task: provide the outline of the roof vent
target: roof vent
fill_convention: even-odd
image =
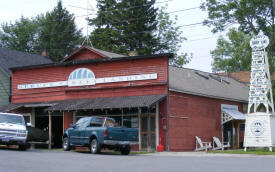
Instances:
[[[205,78],[203,79],[208,79],[210,78],[198,72],[195,72],[195,74],[197,74],[199,76]]]
[[[210,77],[215,80],[222,83],[223,82],[227,84],[229,84],[231,83],[225,80],[221,77],[216,75],[213,75],[209,74]]]

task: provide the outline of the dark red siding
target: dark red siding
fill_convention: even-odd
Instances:
[[[163,100],[163,101],[159,103],[159,140],[160,144],[164,146],[165,149],[167,149],[167,135],[168,131],[167,120],[167,99]]]
[[[81,60],[94,59],[103,58],[102,56],[96,53],[94,53],[87,49],[83,49],[80,51],[75,55],[71,57],[70,56],[70,60]]]
[[[242,108],[242,103],[235,102],[205,97],[187,94],[170,91],[169,96],[169,114],[170,116],[169,123],[170,151],[191,150],[195,150],[195,136],[201,137],[202,141],[212,142],[212,137],[215,136],[221,138],[221,104],[238,105],[241,112]]]
[[[71,126],[69,125],[73,123],[73,112],[64,112],[63,115],[63,122],[64,122],[63,126],[64,130],[65,130]]]
[[[12,103],[34,102],[53,101],[71,99],[101,97],[124,96],[146,95],[153,94],[167,94],[167,78],[168,58],[164,57],[154,58],[135,60],[121,61],[92,64],[79,65],[55,67],[49,67],[34,69],[26,69],[13,71],[12,84]],[[125,82],[98,84],[93,86],[73,87],[60,87],[19,90],[17,88],[18,84],[24,84],[39,83],[61,81],[66,81],[72,71],[80,67],[84,68],[88,68],[94,72],[96,78],[97,78],[131,75],[157,73],[159,78],[155,80],[149,80]]]

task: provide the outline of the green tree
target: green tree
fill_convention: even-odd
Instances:
[[[125,0],[117,1],[119,0],[97,0],[98,16],[94,19],[90,20],[90,24],[96,28],[91,35],[92,44],[97,48],[114,52],[127,54],[131,51],[137,51],[139,55],[158,53],[164,53],[171,52],[175,54],[174,58],[170,62],[171,65],[181,66],[184,64],[188,63],[191,57],[186,54],[180,52],[181,44],[185,39],[182,35],[180,28],[176,26],[177,16],[173,21],[167,12],[166,13],[167,6],[157,9],[153,7],[155,0],[150,1],[146,0],[135,0],[131,1]]]
[[[141,55],[147,54],[151,54],[156,51],[154,47],[157,47],[158,41],[155,35],[153,34],[157,27],[157,10],[154,6],[155,0],[147,1],[149,0],[131,0],[133,1],[125,0],[107,0],[105,1],[101,0],[97,0],[98,16],[94,19],[90,20],[90,24],[96,28],[91,34],[91,38],[93,45],[97,48],[114,52],[127,54],[131,51],[137,51]]]
[[[174,53],[174,58],[169,61],[170,65],[181,66],[189,62],[191,58],[187,53],[181,53],[180,51],[182,43],[186,40],[186,38],[182,36],[182,31],[180,31],[180,27],[176,25],[177,20],[177,16],[175,16],[174,20],[171,20],[169,14],[166,12],[167,6],[163,7],[161,7],[158,12],[158,18],[157,16],[158,23],[157,30],[157,34],[159,42],[158,49],[160,50],[157,52],[163,53],[167,52]]]
[[[208,11],[208,18],[203,23],[208,26],[213,26],[213,32],[223,31],[231,25],[235,24],[239,24],[239,30],[248,33],[258,34],[261,29],[270,39],[270,45],[268,51],[274,55],[275,47],[275,19],[274,21],[275,15],[275,1],[273,0],[229,0],[225,1],[211,0],[206,0],[201,6],[202,9]]]
[[[41,50],[45,49],[49,52],[49,57],[54,61],[59,61],[74,50],[80,46],[81,32],[82,31],[78,30],[75,24],[75,20],[74,15],[69,13],[62,5],[61,1],[58,1],[57,5],[51,12],[47,12],[46,15],[39,16],[39,22],[40,26],[39,33],[39,41],[38,46]]]
[[[37,44],[37,37],[38,23],[36,19],[32,19],[24,18],[23,16],[18,20],[14,22],[16,23],[3,23],[1,24],[2,30],[0,30],[0,46],[3,47],[15,50],[27,52],[32,53],[36,53],[35,45]]]
[[[214,60],[212,64],[212,70],[216,72],[222,71],[223,72],[230,72],[243,71],[250,70],[251,62],[251,49],[249,43],[252,36],[252,35],[245,34],[244,32],[234,29],[230,29],[230,30],[227,35],[228,39],[222,38],[224,37],[219,37],[217,42],[217,46],[215,50],[211,51],[211,54]]]

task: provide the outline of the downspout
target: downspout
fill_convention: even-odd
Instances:
[[[170,94],[169,89],[169,59],[167,59],[167,102],[166,104],[167,108],[166,106],[167,121],[167,126],[166,130],[167,134],[167,151],[170,151],[170,137],[169,133],[170,125],[168,124],[170,124],[169,120],[170,122],[169,107],[170,102],[169,97]]]
[[[169,120],[170,122],[169,108],[169,93],[170,95],[169,90],[168,88],[167,104],[166,106],[167,106],[166,110],[167,116],[167,131],[166,129],[167,135],[167,151],[170,151],[170,135],[169,134],[170,124]]]
[[[9,103],[11,103],[11,99],[12,91],[12,77],[10,75],[9,79],[10,83],[9,92]]]

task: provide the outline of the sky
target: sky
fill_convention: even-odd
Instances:
[[[202,21],[207,18],[207,12],[201,10],[199,7],[204,0],[157,0],[156,6],[158,7],[168,5],[167,11],[172,19],[177,15],[178,18],[177,23],[183,33],[182,37],[183,36],[188,39],[182,43],[182,47],[181,51],[189,54],[192,53],[193,57],[190,63],[184,65],[184,67],[209,72],[211,72],[211,66],[212,60],[210,52],[211,50],[215,49],[216,45],[217,38],[221,35],[226,35],[223,33],[211,34],[211,28],[201,25],[184,26],[186,25],[203,22]],[[30,18],[46,12],[52,10],[56,5],[58,0],[1,0],[0,13],[0,23],[7,22],[13,22],[18,19],[22,16]],[[86,35],[87,27],[87,23],[85,19],[87,11],[86,9],[88,5],[89,13],[96,13],[96,0],[62,0],[63,5],[69,12],[74,14],[75,16],[77,27],[82,29],[83,34]],[[177,12],[175,11],[181,10],[188,9],[191,8],[196,8],[194,9]],[[92,32],[92,28],[88,28],[88,33]],[[95,15],[91,15],[90,18],[96,17]]]

